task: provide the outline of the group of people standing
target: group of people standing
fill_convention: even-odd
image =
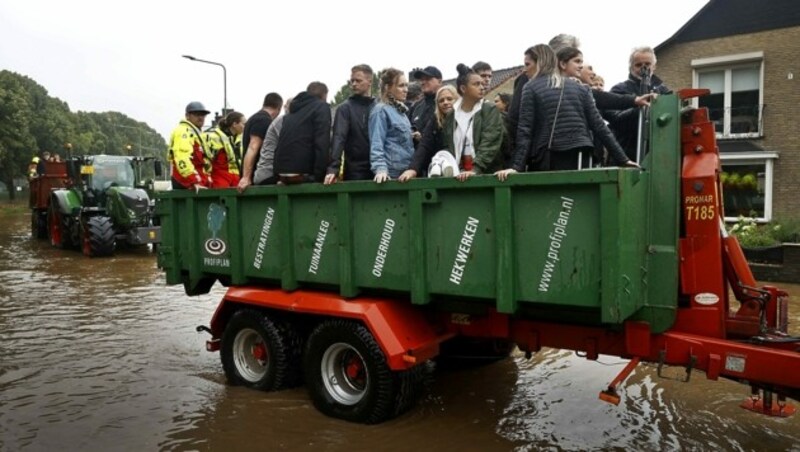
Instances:
[[[28,169],[28,179],[30,180],[37,177],[42,175],[46,172],[45,169],[45,162],[62,162],[60,155],[57,153],[52,153],[52,154],[48,151],[44,151],[41,158],[34,156],[29,164]]]
[[[492,102],[485,99],[492,79],[492,67],[481,61],[470,67],[459,63],[455,86],[443,84],[441,71],[433,66],[412,71],[411,77],[419,82],[423,97],[409,106],[407,99],[410,84],[404,72],[390,67],[380,72],[380,98],[370,96],[374,72],[366,63],[352,67],[349,85],[352,95],[336,109],[333,121],[327,100],[328,88],[321,82],[311,82],[306,90],[285,102],[276,92],[266,95],[262,109],[245,122],[243,114],[232,111],[209,132],[199,131],[208,112],[198,101],[186,106],[186,117],[173,132],[169,149],[174,188],[237,187],[241,192],[251,185],[288,184],[318,182],[330,185],[339,181],[370,180],[380,183],[393,179],[404,182],[417,177],[454,177],[463,181],[475,175],[494,174],[502,181],[515,172],[580,169],[604,164],[638,167],[636,149],[639,107],[647,107],[656,94],[670,92],[653,73],[656,60],[651,48],[636,48],[630,57],[630,78],[607,92],[602,90],[602,80],[584,62],[576,37],[560,34],[547,44],[538,44],[524,51],[525,71],[514,81],[514,95],[498,95]],[[278,116],[283,107],[286,114]]]
[[[172,185],[173,189],[188,188],[222,188],[236,186],[240,179],[239,159],[235,150],[241,147],[241,141],[244,128],[244,115],[235,111],[228,114],[218,122],[216,126],[204,132],[202,130],[206,117],[210,112],[199,102],[191,102],[186,106],[185,117],[173,131],[169,141],[168,158],[171,165]]]

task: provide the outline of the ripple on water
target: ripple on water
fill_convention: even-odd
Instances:
[[[208,323],[225,289],[216,286],[208,296],[186,297],[181,286],[167,287],[151,253],[120,253],[112,259],[86,259],[77,252],[56,250],[28,237],[28,216],[0,220],[0,358],[0,450],[253,450],[513,450],[580,450],[615,449],[638,450],[799,450],[800,415],[790,419],[765,418],[739,409],[737,404],[748,394],[747,388],[730,382],[710,382],[698,373],[688,385],[658,378],[652,366],[640,365],[620,389],[622,403],[616,407],[597,401],[598,393],[622,368],[626,361],[602,356],[606,366],[580,358],[567,351],[543,350],[530,360],[516,358],[474,368],[436,371],[423,400],[406,415],[378,426],[364,426],[327,418],[314,409],[304,387],[268,394],[226,385],[218,354],[204,352],[205,334],[195,333],[194,326]],[[792,311],[792,318],[800,323],[799,309]],[[796,301],[800,287],[791,288]],[[671,369],[673,375],[681,375],[683,369]]]

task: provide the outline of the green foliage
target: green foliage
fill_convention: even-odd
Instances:
[[[785,243],[800,243],[800,218],[796,217],[793,218],[777,219],[772,222],[770,226],[771,230],[771,234],[778,242]]]
[[[754,217],[748,217],[740,216],[736,224],[731,228],[729,232],[736,236],[741,246],[747,248],[762,247],[776,245],[780,243],[773,235],[774,228],[773,225],[767,224],[760,225]]]
[[[162,157],[166,146],[164,139],[145,123],[136,121],[119,112],[71,112],[67,103],[49,96],[46,89],[28,77],[4,69],[0,74],[0,180],[13,187],[13,180],[26,174],[27,167],[33,157],[44,151],[57,152],[64,156],[65,143],[72,143],[73,154],[127,154],[127,146],[131,145],[131,154]]]

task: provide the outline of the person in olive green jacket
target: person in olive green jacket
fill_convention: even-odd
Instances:
[[[456,87],[462,98],[455,103],[453,111],[445,118],[442,132],[444,144],[459,164],[459,173],[457,177],[462,182],[473,175],[492,174],[503,167],[501,147],[505,131],[502,116],[492,102],[484,102],[482,80],[478,74],[465,65],[459,64],[457,68],[459,74],[456,80]]]

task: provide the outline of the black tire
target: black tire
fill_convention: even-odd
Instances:
[[[48,217],[46,211],[36,210],[32,210],[31,217],[32,237],[38,239],[44,239],[48,238],[48,223],[47,221]]]
[[[103,216],[95,216],[89,218],[83,227],[82,244],[82,252],[89,257],[100,257],[109,256],[114,253],[115,243],[115,234],[112,222],[110,218]]]
[[[242,309],[233,314],[226,327],[222,337],[221,352],[221,361],[229,384],[243,386],[266,391],[275,391],[296,386],[301,383],[301,363],[302,341],[292,325],[269,317],[257,311],[249,309]]]
[[[372,424],[382,422],[402,413],[413,405],[422,393],[426,366],[419,366],[403,372],[393,372],[388,366],[384,354],[367,328],[356,322],[337,319],[323,322],[308,337],[305,354],[305,376],[311,399],[318,410],[329,416],[353,422]]]

